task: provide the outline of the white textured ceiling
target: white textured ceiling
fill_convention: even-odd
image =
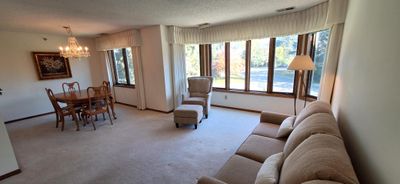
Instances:
[[[71,25],[74,34],[80,36],[94,36],[101,33],[112,33],[128,29],[160,24],[167,25],[175,25],[187,27],[197,26],[198,24],[207,23],[214,25],[276,14],[276,10],[292,6],[297,8],[291,11],[297,11],[317,4],[327,0],[0,0],[0,30],[35,32],[45,33],[66,34],[62,27],[63,25]]]

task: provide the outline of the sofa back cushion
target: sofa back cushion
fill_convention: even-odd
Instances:
[[[282,167],[280,175],[279,183],[286,184],[296,184],[314,180],[328,180],[348,184],[355,184],[359,183],[351,163],[351,161],[345,149],[342,139],[331,135],[323,134],[316,134],[311,136],[299,145],[285,160]]]
[[[318,113],[328,113],[332,114],[330,105],[328,103],[320,101],[314,101],[307,105],[297,116],[294,123],[294,127],[298,126],[303,120],[312,115]]]
[[[312,135],[315,134],[320,133],[333,135],[337,137],[341,138],[340,132],[337,124],[335,119],[332,114],[324,113],[318,113],[312,115],[307,118],[300,124],[296,127],[294,129],[289,136],[285,144],[284,149],[284,156],[285,158],[301,143],[306,139]]]

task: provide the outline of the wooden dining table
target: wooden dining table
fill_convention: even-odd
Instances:
[[[54,95],[57,101],[62,103],[66,103],[68,107],[71,107],[70,110],[75,113],[75,108],[73,108],[83,104],[87,104],[89,103],[89,99],[88,95],[87,90],[81,90],[79,91],[72,92],[58,93]],[[112,100],[112,93],[109,93],[108,95],[110,99],[110,106],[112,114],[114,119],[116,119],[116,114],[114,110],[114,104]],[[91,98],[96,98],[96,96],[92,90],[90,93]]]

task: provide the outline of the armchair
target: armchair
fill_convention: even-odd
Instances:
[[[203,114],[204,112],[206,118],[208,118],[208,113],[211,105],[212,87],[213,78],[208,76],[202,76],[200,77],[189,77],[188,80],[189,87],[188,90],[188,94],[186,94],[182,95],[182,104],[192,104],[199,105],[203,106]]]

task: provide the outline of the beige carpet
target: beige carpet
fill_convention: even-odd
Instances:
[[[117,105],[117,114],[118,118],[112,127],[108,121],[100,120],[96,122],[97,130],[93,131],[92,126],[87,126],[76,133],[74,124],[69,118],[66,124],[66,130],[62,132],[55,128],[55,115],[50,115],[8,124],[7,127],[22,173],[2,181],[0,183],[50,183],[131,183],[144,184],[155,183],[159,184],[164,183],[176,184],[181,183],[196,183],[196,179],[203,175],[214,175],[224,163],[235,151],[250,133],[259,121],[259,114],[220,108],[212,108],[209,118],[203,121],[195,131],[192,125],[176,129],[173,120],[172,114],[168,114],[151,111],[139,111],[131,107]]]

